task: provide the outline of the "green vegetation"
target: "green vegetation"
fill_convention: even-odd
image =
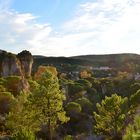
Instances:
[[[125,124],[126,115],[127,111],[127,98],[121,98],[123,97],[116,95],[118,94],[114,94],[110,97],[105,97],[104,101],[103,99],[100,105],[98,102],[97,105],[98,113],[94,112],[94,117],[96,122],[95,129],[96,133],[100,135],[104,135],[106,138],[108,140],[108,139],[113,140],[121,139],[121,134]],[[125,109],[124,107],[125,105]]]
[[[93,110],[93,104],[89,101],[90,100],[84,97],[82,98],[80,98],[76,100],[77,104],[78,102],[82,108],[82,112],[89,114],[92,114]]]
[[[37,140],[34,133],[32,131],[23,129],[19,131],[13,135],[12,134],[11,140]]]
[[[81,104],[79,104],[75,102],[70,102],[66,105],[66,109],[67,113],[71,116],[75,116],[73,115],[76,114],[80,113],[82,109],[80,105]]]
[[[11,105],[14,100],[14,99],[13,95],[9,92],[0,92],[0,113],[3,114],[8,113],[10,111]]]
[[[98,139],[102,138],[108,140],[139,140],[140,138],[140,80],[134,77],[139,71],[139,64],[137,60],[140,57],[132,55],[119,55],[119,57],[114,55],[109,56],[87,56],[87,58],[82,56],[78,57],[66,58],[62,57],[57,60],[56,58],[52,58],[36,57],[31,78],[23,74],[22,76],[10,75],[0,78],[0,137],[8,137],[12,140],[34,140],[38,139],[45,140],[54,140],[93,139]],[[109,64],[108,67],[114,66],[113,68],[108,70],[93,70],[94,66],[98,67],[102,65],[103,66]],[[21,59],[27,55],[28,59],[32,59],[31,53],[24,51],[20,54],[17,55]],[[117,62],[116,67],[113,62]],[[43,66],[39,65],[43,62]],[[131,62],[127,61],[131,59]]]
[[[139,106],[140,102],[140,89],[138,90],[137,91],[137,92],[133,94],[130,98],[130,102],[132,106],[137,106],[135,107]]]
[[[133,124],[130,124],[127,126],[125,135],[123,136],[123,140],[139,140],[140,138],[140,116],[138,115],[136,115],[134,119],[134,120]]]
[[[69,118],[65,116],[65,112],[63,109],[63,101],[65,98],[63,94],[59,89],[58,80],[56,76],[51,73],[46,71],[40,78],[38,81],[38,82],[40,85],[36,91],[26,97],[25,97],[24,93],[22,96],[22,93],[18,99],[17,97],[18,100],[14,110],[10,112],[7,118],[7,126],[13,131],[17,133],[18,132],[21,130],[28,129],[33,132],[39,131],[42,125],[45,125],[46,127],[46,131],[48,135],[48,139],[52,139],[54,131],[57,127],[58,125],[58,121],[60,121],[62,123],[66,122],[70,119]],[[19,106],[20,104],[20,108],[16,108]],[[19,110],[19,111],[16,110],[20,109]],[[15,126],[16,123],[16,128]],[[22,109],[21,107],[22,105]]]

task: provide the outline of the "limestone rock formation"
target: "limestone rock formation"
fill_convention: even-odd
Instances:
[[[16,75],[20,76],[21,74],[20,62],[16,56],[17,55],[11,54],[13,53],[8,53],[4,51],[1,51],[0,56],[0,74],[2,77],[6,77],[12,75]]]
[[[30,88],[30,86],[28,82],[25,78],[23,78],[19,81],[18,85],[17,89],[18,87],[18,92],[23,91],[28,92]]]
[[[17,55],[10,53],[5,52],[7,51],[0,51],[0,76],[5,77],[12,75],[16,75],[25,77],[26,78],[31,76],[32,66],[33,62],[33,58],[30,52],[28,51],[23,51],[21,52]]]
[[[20,61],[21,65],[22,74],[27,78],[31,76],[32,66],[33,62],[33,58],[30,52],[25,50],[21,52],[17,55],[17,57]]]
[[[31,75],[33,60],[33,58],[30,52],[25,50],[21,52],[17,55],[0,50],[0,77],[16,76],[20,76],[20,80],[17,86],[18,91],[28,91],[29,87],[28,80],[27,82],[26,78],[29,78]]]

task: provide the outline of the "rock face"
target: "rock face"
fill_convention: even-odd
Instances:
[[[23,91],[28,92],[30,88],[30,86],[28,82],[25,78],[23,78],[19,81],[18,85],[17,89],[18,87],[18,92]]]
[[[23,75],[27,78],[31,76],[32,66],[33,62],[33,58],[30,52],[25,50],[25,51],[20,52],[17,56],[17,57],[19,60],[21,64],[21,70]]]
[[[0,53],[0,74],[2,77],[6,77],[12,75],[19,75],[20,77],[21,73],[20,63],[19,61],[16,56],[16,55],[9,53],[8,53],[4,51]]]
[[[4,51],[0,51],[0,76],[5,77],[12,75],[16,75],[21,76],[26,78],[31,76],[32,66],[33,62],[33,58],[30,52],[26,51],[23,51],[17,55],[10,53],[8,53]]]

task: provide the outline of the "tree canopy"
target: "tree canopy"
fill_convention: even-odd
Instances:
[[[69,119],[70,118],[66,117],[65,112],[63,108],[63,101],[65,98],[64,94],[59,90],[59,86],[58,79],[55,75],[50,72],[46,71],[47,72],[44,72],[38,81],[39,85],[40,85],[36,91],[28,96],[29,97],[25,98],[24,97],[24,95],[20,96],[22,99],[22,100],[17,100],[17,104],[15,105],[15,109],[11,112],[9,114],[7,122],[7,127],[8,125],[11,129],[15,129],[15,131],[18,131],[22,129],[27,128],[34,132],[37,131],[39,131],[42,125],[44,125],[46,126],[46,130],[48,134],[48,139],[52,139],[52,136],[55,129],[59,123],[57,122],[59,122],[63,123],[68,121]],[[21,107],[18,111],[17,109],[17,106],[18,104],[22,104],[22,109]],[[16,127],[13,125],[16,124]],[[25,99],[24,101],[23,98]],[[14,112],[16,111],[17,113]]]
[[[124,107],[127,107],[127,98],[121,98],[123,97],[116,95],[118,94],[114,94],[110,97],[105,97],[104,101],[103,99],[100,105],[99,103],[96,104],[98,111],[98,113],[94,112],[94,118],[96,123],[95,128],[96,133],[100,135],[103,135],[108,139],[106,140],[110,139],[114,140],[115,139],[121,139],[118,137],[121,137],[122,130],[125,124],[125,121],[127,108]]]

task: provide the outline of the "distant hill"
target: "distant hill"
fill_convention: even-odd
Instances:
[[[91,65],[90,61],[82,59],[79,59],[71,57],[50,57],[38,56],[34,56],[33,55],[35,64],[41,64],[45,65],[48,64],[46,65],[51,64],[57,65],[62,64],[67,64],[76,65],[74,64],[79,65],[87,65],[87,64]]]
[[[90,62],[94,65],[99,65],[100,67],[100,65],[119,66],[127,62],[133,62],[139,64],[140,64],[140,55],[136,54],[126,53],[122,54],[116,54],[100,55],[88,55],[78,56],[72,57],[72,58],[80,60],[85,60]]]
[[[136,54],[126,53],[122,54],[116,54],[98,55],[84,55],[80,56],[66,57],[52,57],[38,56],[34,56],[34,65],[33,65],[35,69],[40,65],[52,65],[58,67],[56,68],[60,68],[63,63],[63,65],[72,66],[91,66],[95,67],[106,66],[118,68],[126,64],[127,63],[131,63],[135,64],[140,65],[140,55]]]

